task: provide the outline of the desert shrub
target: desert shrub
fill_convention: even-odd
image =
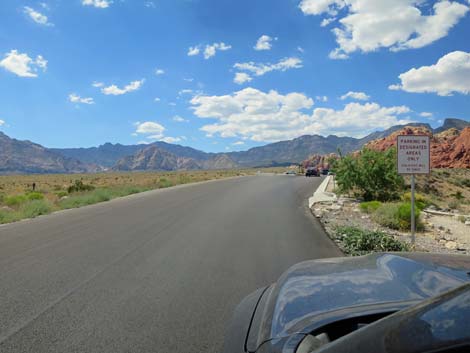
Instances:
[[[9,196],[5,197],[4,202],[7,205],[11,207],[18,206],[27,201],[28,201],[28,199],[26,195],[11,195],[13,196]]]
[[[373,220],[382,226],[397,230],[400,229],[400,223],[398,215],[399,204],[395,203],[385,203],[380,206],[374,213],[372,217]]]
[[[56,192],[56,196],[59,198],[61,198],[68,195],[68,192],[61,190],[63,191],[58,191]]]
[[[457,200],[453,200],[449,202],[448,206],[450,209],[454,209],[456,210],[460,208],[460,202]]]
[[[336,231],[337,237],[341,240],[345,253],[355,256],[363,255],[372,252],[406,251],[409,251],[409,246],[405,243],[399,241],[383,232],[377,231],[368,231],[353,227],[339,227]]]
[[[80,207],[106,201],[109,201],[112,197],[112,192],[107,189],[97,189],[89,193],[86,193],[74,195],[60,201],[59,202],[59,207],[63,209],[67,209]]]
[[[380,206],[374,213],[372,217],[374,221],[385,227],[398,230],[402,230],[406,231],[411,229],[411,203],[387,203]],[[424,226],[419,219],[420,215],[420,209],[415,206],[415,224],[417,230],[423,230]]]
[[[367,202],[362,202],[360,205],[360,210],[365,213],[370,213],[368,214],[375,212],[382,204],[381,202],[377,201],[369,201]]]
[[[165,178],[161,178],[158,183],[158,187],[161,188],[167,188],[173,186],[173,182]]]
[[[464,197],[461,191],[457,191],[456,193],[450,195],[453,196],[455,199],[460,200],[464,199]]]
[[[16,221],[20,219],[17,212],[13,212],[4,210],[0,210],[0,224],[9,223]]]
[[[361,197],[366,201],[376,200],[381,201],[390,201],[398,198],[400,192],[404,186],[404,181],[403,177],[397,174],[396,163],[396,149],[392,148],[387,151],[383,152],[368,149],[364,149],[356,155],[351,155],[343,157],[336,162],[334,166],[334,170],[340,193],[347,193],[352,192]]]
[[[82,192],[87,191],[91,191],[95,189],[95,187],[93,186],[88,184],[84,184],[82,180],[75,180],[73,184],[67,188],[68,193]]]
[[[416,205],[418,209],[422,210],[431,205],[431,202],[423,195],[419,193],[415,193],[415,205]],[[402,199],[404,202],[411,202],[411,192],[406,192],[408,193],[403,194]]]
[[[27,199],[30,200],[42,200],[44,199],[44,195],[42,193],[38,192],[31,192],[27,194],[26,195]]]
[[[149,188],[138,186],[125,186],[121,187],[112,189],[113,198],[114,197],[120,197],[138,193],[143,192],[149,190]]]
[[[19,212],[21,216],[21,218],[33,218],[42,215],[49,214],[52,210],[50,203],[44,200],[33,200],[25,203],[20,207]]]

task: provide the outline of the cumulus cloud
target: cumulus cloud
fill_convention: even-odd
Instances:
[[[143,84],[144,83],[144,79],[140,80],[134,81],[122,88],[117,87],[119,86],[113,85],[107,87],[103,87],[101,90],[102,93],[106,95],[121,95],[134,91],[138,90]]]
[[[78,95],[74,93],[68,95],[68,97],[70,102],[74,103],[89,104],[94,104],[94,99],[90,97],[86,98],[83,98]]]
[[[0,119],[0,126],[3,126],[5,123],[5,121]]]
[[[231,49],[232,47],[229,45],[224,44],[226,43],[221,42],[219,43],[214,43],[211,45],[206,45],[206,46],[204,50],[204,57],[206,60],[214,56],[215,56],[217,51],[226,51]]]
[[[245,142],[243,141],[237,141],[231,144],[235,146],[245,145]]]
[[[200,118],[207,119],[215,119],[216,122],[205,125],[200,129],[210,136],[219,135],[224,138],[238,138],[264,142],[269,142],[290,139],[307,134],[318,134],[325,135],[332,134],[354,136],[359,137],[377,129],[385,129],[398,124],[404,124],[410,121],[399,117],[411,111],[408,107],[404,106],[383,107],[376,103],[368,103],[362,104],[354,102],[348,104],[341,110],[322,108],[311,109],[314,104],[313,100],[304,94],[295,92],[283,95],[273,90],[266,93],[253,88],[247,88],[232,94],[220,96],[195,96],[191,101],[195,115]]]
[[[341,100],[345,100],[349,98],[357,100],[368,101],[370,98],[370,96],[363,92],[358,92],[350,91],[342,96],[341,95]]]
[[[429,66],[425,66],[418,68],[414,68],[400,75],[401,84],[396,84],[389,86],[390,89],[416,93],[436,93],[441,96],[448,96],[454,93],[470,94],[470,53],[459,51],[454,51],[440,58],[436,64]]]
[[[189,120],[183,118],[183,117],[177,115],[173,117],[172,120],[176,122],[182,123],[187,122],[189,122]]]
[[[40,12],[35,10],[31,7],[25,6],[23,9],[25,14],[29,16],[35,23],[47,26],[53,26],[53,24],[48,21],[48,17]]]
[[[182,139],[179,137],[170,137],[166,136],[168,137],[164,137],[159,140],[161,141],[172,144],[172,143],[176,143],[181,141]]]
[[[82,4],[86,6],[92,6],[98,8],[108,8],[112,2],[113,1],[107,0],[82,0]]]
[[[102,82],[98,82],[96,81],[92,83],[92,86],[96,88],[100,88],[104,86],[104,83]]]
[[[322,22],[323,27],[331,23],[331,18],[337,16],[339,23],[332,31],[336,38],[338,47],[330,53],[330,58],[337,59],[345,59],[350,54],[357,51],[366,52],[374,51],[380,48],[388,48],[393,51],[424,47],[448,35],[448,32],[469,12],[469,6],[457,1],[444,0],[435,2],[431,9],[426,1],[418,0],[399,0],[395,1],[383,0],[301,0],[299,7],[305,15],[328,15],[327,19]]]
[[[147,122],[138,122],[135,124],[136,128],[135,134],[148,135],[147,138],[158,139],[160,139],[164,137],[164,133],[165,129],[161,124],[155,122],[149,121],[145,121]]]
[[[21,77],[30,77],[30,78],[38,76],[37,72],[41,69],[44,73],[46,71],[48,62],[40,54],[34,60],[25,53],[20,53],[16,50],[11,50],[9,53],[5,54],[5,58],[0,62],[0,66],[9,71]]]
[[[267,35],[262,35],[257,41],[256,46],[255,44],[254,49],[258,51],[269,50],[272,48],[272,44],[273,38]]]
[[[234,68],[240,71],[250,72],[256,76],[261,76],[272,71],[281,71],[283,72],[292,69],[302,68],[303,67],[301,59],[294,57],[291,57],[280,60],[277,64],[266,63],[268,64],[262,63],[249,62],[243,63],[235,63]]]
[[[165,73],[166,72],[162,69],[157,69],[156,68],[155,73],[157,76],[164,75]]]
[[[419,114],[421,117],[429,118],[433,117],[433,113],[427,112],[423,112]]]
[[[190,56],[195,56],[199,55],[200,51],[200,47],[198,46],[194,46],[196,47],[190,47],[188,50],[188,51],[187,55]]]
[[[246,73],[242,73],[238,72],[240,73],[236,73],[234,78],[234,82],[241,85],[242,84],[252,81],[252,77],[248,74]]]

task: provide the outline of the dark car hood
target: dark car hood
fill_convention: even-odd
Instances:
[[[327,322],[329,317],[341,318],[356,313],[395,311],[458,286],[470,280],[467,273],[470,269],[470,257],[455,255],[441,255],[406,253],[396,254],[373,254],[361,257],[324,259],[304,262],[291,267],[265,294],[264,305],[257,311],[255,319],[260,325],[258,332],[250,332],[249,342],[257,346],[267,340],[285,337],[314,329],[316,325]]]

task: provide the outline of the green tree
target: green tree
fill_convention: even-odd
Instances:
[[[362,197],[365,201],[377,200],[382,201],[387,201],[397,199],[404,186],[404,181],[402,177],[397,174],[396,161],[396,149],[389,149],[388,151],[382,152],[369,149],[364,149],[356,154],[343,157],[337,161],[335,166],[336,178],[340,192],[348,193],[352,192],[357,195]]]

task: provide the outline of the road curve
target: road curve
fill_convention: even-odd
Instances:
[[[257,288],[275,281],[281,273],[293,264],[308,259],[342,255],[306,208],[307,197],[320,182],[320,178],[260,175],[184,186],[144,193],[80,209],[61,212],[51,215],[0,227],[0,352],[68,353],[73,352],[119,353],[124,352],[140,353],[219,352],[223,341],[224,329],[233,309],[242,298]]]

